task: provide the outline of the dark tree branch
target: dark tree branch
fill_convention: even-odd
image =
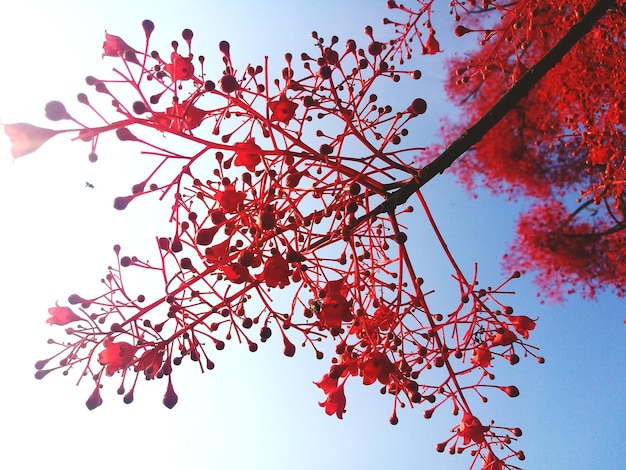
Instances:
[[[438,174],[443,173],[455,161],[468,150],[477,143],[544,77],[592,28],[606,13],[611,8],[615,6],[615,0],[598,0],[596,4],[590,9],[547,54],[525,73],[481,119],[464,132],[462,136],[448,146],[445,151],[419,171],[419,176],[406,182],[402,187],[393,193],[382,203],[360,219],[356,221],[356,225],[383,212],[393,212],[395,208],[405,203],[408,199],[412,195]]]

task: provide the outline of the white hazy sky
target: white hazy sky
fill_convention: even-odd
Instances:
[[[436,454],[434,444],[446,438],[455,421],[445,413],[425,422],[421,410],[402,410],[399,426],[390,427],[391,400],[356,382],[347,388],[348,410],[343,421],[326,416],[317,404],[324,396],[312,383],[327,370],[328,362],[314,360],[311,351],[299,350],[295,358],[283,358],[281,342],[270,340],[253,355],[233,344],[215,357],[216,369],[202,376],[190,365],[177,373],[175,385],[180,401],[172,411],[160,405],[166,383],[157,381],[138,387],[133,405],[124,405],[110,382],[103,393],[104,405],[91,413],[83,406],[92,386],[73,387],[77,377],[51,374],[40,382],[33,379],[35,361],[49,355],[46,338],[63,334],[45,323],[47,308],[74,292],[95,291],[107,265],[114,261],[111,245],[118,242],[132,250],[150,250],[160,209],[113,211],[112,198],[127,193],[140,167],[135,148],[111,143],[96,165],[87,162],[87,147],[58,137],[36,153],[13,162],[7,139],[0,135],[0,287],[3,323],[0,345],[0,369],[3,373],[0,389],[0,468],[103,469],[149,468],[157,470],[234,469],[467,468],[468,458]],[[217,42],[229,39],[234,60],[243,66],[269,55],[279,64],[284,52],[312,51],[311,31],[365,41],[361,31],[366,23],[381,29],[380,20],[387,12],[384,1],[351,0],[306,2],[280,1],[119,1],[3,1],[0,17],[0,122],[26,121],[47,127],[42,110],[47,101],[58,99],[73,107],[76,93],[86,92],[85,75],[105,76],[113,63],[100,57],[105,28],[134,45],[142,45],[141,21],[147,17],[156,23],[155,40],[164,47],[186,27],[193,29],[195,53],[217,57]],[[562,306],[540,306],[528,278],[513,285],[519,294],[513,303],[518,313],[542,318],[531,338],[548,360],[542,367],[530,360],[496,373],[500,384],[518,384],[522,395],[514,400],[495,398],[484,411],[524,430],[521,446],[527,454],[524,469],[621,469],[626,457],[621,435],[626,424],[626,408],[621,396],[625,386],[626,311],[623,301],[604,295],[595,303],[574,298]],[[438,222],[459,262],[469,270],[476,260],[484,275],[496,282],[501,278],[499,260],[512,236],[517,205],[484,195],[473,201],[447,175],[433,180],[426,192]],[[401,88],[408,102],[419,95],[429,101],[429,112],[411,135],[416,146],[436,142],[439,117],[453,113],[441,91],[441,60],[416,57],[416,68],[423,69],[424,79]],[[447,279],[448,269],[423,262],[424,278]],[[415,223],[409,237],[420,240],[422,227]],[[460,43],[442,43],[446,53]],[[85,181],[93,182],[95,189],[85,188]],[[444,1],[439,14],[447,15]]]

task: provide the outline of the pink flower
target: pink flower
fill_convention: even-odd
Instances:
[[[76,314],[68,307],[61,307],[57,304],[56,306],[48,309],[48,313],[52,316],[45,321],[52,325],[65,325],[72,322],[82,320],[82,318]]]
[[[4,125],[4,131],[11,141],[11,154],[15,159],[34,152],[46,142],[61,131],[38,127],[27,123],[17,123],[15,124],[8,124]]]
[[[138,360],[135,366],[135,371],[144,371],[147,380],[154,378],[161,367],[163,362],[164,351],[155,348],[153,349],[146,350]]]
[[[134,346],[126,342],[121,342],[115,343],[107,339],[103,342],[105,349],[98,354],[98,361],[101,365],[106,366],[106,375],[111,376],[117,371],[126,369],[132,363],[137,348]]]
[[[123,57],[125,52],[128,50],[133,50],[121,37],[109,34],[105,32],[105,41],[103,44],[103,56],[119,57]]]

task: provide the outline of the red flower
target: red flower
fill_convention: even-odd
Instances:
[[[385,331],[389,330],[392,321],[394,317],[394,311],[386,305],[380,305],[374,313],[373,318],[377,325],[380,330]]]
[[[345,295],[347,290],[343,285],[343,280],[336,280],[334,281],[329,281],[324,289],[325,295],[323,299],[323,304],[319,314],[321,326],[330,329],[339,329],[344,321],[348,322],[352,320],[353,316],[350,310],[351,305],[347,300]]]
[[[8,124],[4,125],[4,131],[11,141],[11,153],[14,158],[18,158],[31,153],[35,151],[48,140],[53,137],[61,131],[38,127],[27,123],[17,123],[15,124]]]
[[[245,199],[245,192],[236,191],[233,185],[229,185],[225,187],[224,191],[217,192],[215,197],[222,207],[225,212],[236,212],[240,203]]]
[[[222,271],[229,280],[235,284],[241,284],[252,280],[248,268],[238,263],[232,263],[222,267]]]
[[[178,81],[183,81],[188,80],[192,78],[194,73],[194,68],[193,64],[189,58],[185,58],[176,52],[172,52],[171,57],[171,63],[164,66],[164,70],[169,74],[173,82]]]
[[[119,57],[123,57],[125,52],[128,50],[133,50],[121,37],[109,34],[105,32],[105,41],[103,44],[103,56]]]
[[[256,144],[254,138],[251,138],[247,141],[234,144],[234,149],[236,156],[234,163],[237,166],[244,166],[248,171],[253,172],[255,168],[261,161],[261,155],[263,152],[261,148]]]
[[[435,31],[431,29],[429,36],[423,48],[423,54],[432,55],[441,52],[439,43],[435,37]]]
[[[472,356],[469,361],[473,364],[484,368],[489,366],[492,359],[492,354],[487,345],[483,343],[473,350]]]
[[[230,239],[227,239],[222,242],[212,246],[205,248],[205,258],[208,263],[220,266],[224,264],[229,258]]]
[[[380,305],[372,316],[363,315],[353,322],[350,332],[350,334],[361,335],[368,337],[374,342],[377,342],[381,336],[381,332],[389,330],[395,312],[386,305]]]
[[[325,374],[320,381],[313,383],[323,390],[326,395],[331,391],[337,388],[338,382],[338,378],[330,378],[329,374]]]
[[[150,350],[146,350],[138,360],[135,366],[135,371],[144,371],[146,379],[153,379],[161,367],[163,360],[164,353],[163,350],[152,349]]]
[[[278,287],[283,288],[290,284],[289,278],[290,272],[289,264],[287,262],[277,251],[265,262],[262,277],[268,287]]]
[[[196,107],[191,103],[183,103],[181,104],[176,104],[172,107],[167,108],[166,115],[170,120],[169,127],[177,131],[190,130],[194,129],[200,126],[207,113],[206,111]]]
[[[504,329],[501,333],[496,333],[492,339],[491,346],[507,346],[513,344],[517,340],[517,336],[513,332],[508,329]]]
[[[535,321],[526,316],[509,316],[508,319],[513,326],[516,332],[521,335],[524,339],[528,339],[529,335],[529,331],[534,329],[536,325]]]
[[[602,147],[596,147],[590,151],[588,159],[591,165],[604,165],[609,163],[614,154],[614,150],[606,146]]]
[[[327,415],[331,415],[336,414],[339,419],[342,419],[342,416],[345,410],[346,403],[346,399],[344,391],[344,383],[334,388],[330,389],[327,393],[327,397],[325,401],[318,404],[324,408]]]
[[[281,94],[280,98],[276,101],[270,102],[268,106],[272,114],[270,121],[276,121],[281,122],[286,124],[293,118],[298,105],[292,101],[286,98],[285,94]]]
[[[488,454],[484,461],[483,465],[480,470],[503,470],[504,468],[503,462],[499,459],[489,450]]]
[[[56,306],[48,309],[48,313],[52,316],[45,321],[52,325],[65,325],[72,322],[82,320],[82,318],[76,314],[68,307],[59,307],[58,304]]]
[[[394,371],[394,367],[386,355],[380,352],[374,352],[369,355],[366,358],[362,363],[360,368],[363,378],[363,385],[369,385],[373,383],[377,380],[382,384],[389,384],[390,376]]]
[[[479,419],[468,413],[464,413],[462,421],[458,428],[457,434],[461,437],[463,437],[463,444],[466,445],[473,441],[478,444],[485,442],[485,438],[484,433],[490,429],[489,426],[483,426],[479,420]]]
[[[98,354],[98,361],[101,365],[106,366],[106,374],[111,377],[116,371],[125,369],[132,363],[137,348],[134,346],[126,342],[122,342],[114,343],[107,339],[103,342],[105,349]]]

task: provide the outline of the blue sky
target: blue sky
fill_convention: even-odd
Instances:
[[[45,339],[62,334],[45,323],[47,308],[73,292],[94,289],[113,256],[112,245],[118,242],[138,250],[154,237],[158,211],[113,211],[112,198],[125,193],[139,169],[133,147],[110,143],[109,158],[90,165],[85,146],[60,138],[49,143],[36,154],[12,162],[5,137],[0,137],[0,212],[3,222],[0,257],[4,321],[0,365],[5,374],[0,392],[0,422],[6,436],[0,444],[0,468],[90,468],[221,469],[467,468],[468,457],[435,454],[434,445],[445,438],[456,421],[444,413],[426,422],[420,409],[402,411],[398,427],[388,425],[392,402],[372,388],[353,383],[347,388],[348,410],[343,421],[327,416],[317,404],[324,397],[314,384],[328,368],[326,361],[316,361],[310,351],[300,350],[294,359],[284,358],[280,341],[268,341],[254,354],[230,345],[216,359],[216,369],[202,376],[192,366],[177,374],[178,405],[171,411],[160,405],[165,383],[149,383],[138,390],[134,404],[125,406],[109,385],[103,406],[91,413],[83,406],[91,386],[74,387],[77,377],[50,376],[35,382],[33,363],[49,354]],[[183,27],[194,30],[194,51],[217,57],[217,42],[229,39],[234,60],[242,66],[260,62],[265,54],[280,65],[284,51],[297,55],[314,47],[309,31],[366,41],[361,30],[366,23],[381,31],[380,19],[388,14],[383,1],[251,2],[178,1],[94,2],[61,0],[52,3],[41,0],[10,5],[0,18],[0,60],[3,64],[0,92],[0,122],[27,122],[47,126],[42,107],[53,98],[72,104],[77,93],[86,91],[85,75],[105,76],[113,65],[100,57],[105,28],[132,44],[142,45],[141,21],[147,17],[156,23],[155,38],[165,51],[170,40],[179,38]],[[626,455],[620,434],[626,424],[626,407],[623,402],[626,333],[624,301],[605,295],[590,303],[574,297],[561,306],[540,305],[529,275],[511,285],[518,293],[512,301],[517,313],[541,318],[531,338],[547,361],[543,366],[530,359],[495,371],[500,384],[516,383],[522,394],[516,399],[495,398],[480,412],[525,430],[520,446],[528,456],[522,467],[530,469],[621,469]],[[431,181],[424,193],[456,259],[469,272],[476,261],[484,279],[501,280],[500,259],[512,237],[519,204],[482,194],[476,199],[469,198],[448,174]],[[417,56],[414,61],[425,77],[393,89],[394,99],[425,97],[429,111],[410,133],[414,145],[436,143],[440,117],[455,115],[441,90],[441,59]],[[434,287],[445,286],[451,273],[425,251],[417,266]],[[430,236],[415,219],[409,235],[424,244]],[[449,38],[441,44],[447,54],[467,43]],[[443,33],[447,7],[442,3],[437,29]],[[86,180],[96,185],[94,190],[85,189]]]

